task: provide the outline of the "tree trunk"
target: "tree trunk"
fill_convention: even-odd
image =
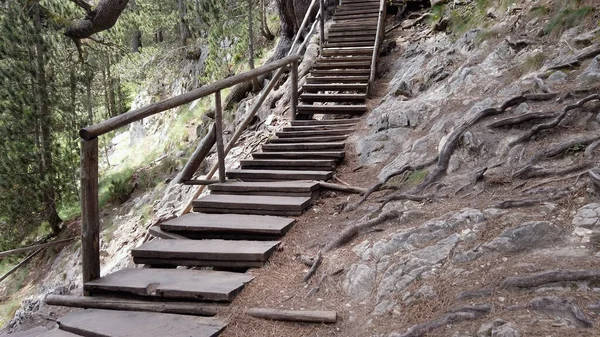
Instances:
[[[266,16],[266,7],[265,0],[260,0],[261,2],[260,18],[261,24],[261,32],[264,37],[269,41],[270,41],[274,40],[274,36],[271,32],[268,26]]]
[[[106,66],[102,66],[102,74],[104,97],[104,103],[106,115],[108,117],[112,116],[112,114],[110,108],[109,97],[109,93],[108,80],[106,72]]]
[[[253,8],[252,0],[248,0],[248,17],[249,51],[249,67],[251,70],[254,69],[254,44],[253,23],[252,6]],[[260,89],[260,85],[258,79],[254,78],[252,82],[253,88],[253,92],[258,92]]]
[[[139,51],[142,46],[142,34],[138,26],[136,25],[133,29],[131,37],[131,52],[136,53],[140,52]],[[130,11],[135,13],[137,9],[137,6],[135,0],[131,0],[130,5]]]
[[[106,69],[108,89],[108,95],[110,110],[110,116],[113,117],[119,114],[116,104],[115,89],[115,81],[111,74],[110,70],[112,61],[111,59],[111,55],[107,53],[106,60]]]
[[[94,120],[93,111],[92,87],[94,76],[94,72],[89,68],[91,67],[86,67],[86,72],[85,70],[86,76],[85,80],[86,92],[86,107],[88,118],[88,125],[92,125]]]
[[[65,31],[65,35],[74,39],[82,39],[87,38],[96,33],[109,29],[115,25],[119,17],[128,4],[128,0],[101,0],[92,11],[88,4],[88,8],[82,6],[87,12],[86,18],[74,21]]]
[[[42,196],[44,207],[44,215],[54,234],[60,233],[60,225],[62,220],[58,214],[56,207],[56,194],[53,181],[55,179],[52,158],[52,142],[51,125],[52,121],[48,91],[48,85],[46,79],[43,41],[41,36],[42,28],[41,24],[40,5],[36,3],[34,7],[35,14],[34,19],[35,39],[37,84],[38,88],[39,111],[41,156],[41,165],[42,169],[40,175],[42,190]]]
[[[178,0],[179,16],[179,21],[180,39],[182,47],[187,45],[187,40],[191,37],[191,33],[190,31],[187,23],[185,17],[187,13],[187,6],[185,2],[185,0]]]
[[[161,29],[159,29],[155,34],[155,43],[162,43],[163,41],[163,33]]]

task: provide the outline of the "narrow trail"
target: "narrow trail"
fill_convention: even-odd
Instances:
[[[193,212],[163,223],[151,230],[151,234],[159,239],[148,242],[131,251],[134,261],[145,268],[126,268],[84,284],[85,298],[55,296],[48,304],[83,307],[88,309],[74,312],[58,320],[59,329],[48,331],[38,329],[13,336],[173,336],[218,336],[229,323],[219,315],[253,277],[247,270],[262,267],[277,249],[286,233],[319,196],[319,182],[331,179],[336,166],[344,160],[346,139],[359,121],[356,117],[367,112],[366,100],[369,89],[374,50],[377,45],[380,0],[345,0],[343,5],[337,7],[320,56],[312,66],[301,92],[294,120],[248,160],[242,160],[240,169],[227,171],[228,182],[209,185],[210,194],[193,201]],[[334,119],[313,119],[314,115],[339,115]],[[207,267],[202,269],[188,267]]]

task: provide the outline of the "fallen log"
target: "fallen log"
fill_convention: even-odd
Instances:
[[[319,323],[335,323],[337,320],[337,311],[309,311],[287,310],[283,310],[260,308],[249,308],[246,312],[249,316],[266,319],[274,320]]]
[[[89,297],[62,295],[47,295],[44,302],[49,305],[69,307],[103,309],[129,311],[139,311],[165,313],[182,314],[204,316],[214,316],[220,311],[224,310],[224,308],[216,305],[203,305],[198,303],[184,302],[143,301],[101,297]]]

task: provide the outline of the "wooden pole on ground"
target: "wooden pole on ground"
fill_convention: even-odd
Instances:
[[[1,252],[0,253],[0,257],[9,256],[7,255],[12,255],[42,248],[44,248],[69,242],[76,238],[72,238],[66,239],[35,245],[27,247],[19,248],[7,251]]]
[[[194,174],[203,161],[209,153],[212,148],[216,142],[215,124],[212,124],[207,134],[201,141],[196,149],[192,155],[179,175],[178,183],[184,183],[192,178]]]
[[[81,200],[82,218],[81,222],[82,258],[82,275],[84,284],[100,277],[100,265],[99,242],[100,223],[99,218],[98,185],[98,138],[86,141],[82,139],[81,148]]]
[[[336,311],[310,311],[288,310],[269,309],[261,308],[250,308],[245,313],[254,317],[274,320],[291,321],[317,323],[335,323],[337,320],[337,315]]]
[[[215,127],[217,150],[218,161],[219,181],[224,184],[226,178],[225,167],[225,153],[223,141],[223,123],[221,95],[220,90],[215,93]]]
[[[6,273],[0,277],[0,282],[7,278],[11,275],[22,266],[26,264],[29,260],[42,251],[45,248],[38,248],[36,251],[28,256],[18,264]]]

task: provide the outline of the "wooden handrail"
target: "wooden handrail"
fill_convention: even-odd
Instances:
[[[216,92],[271,72],[277,69],[288,65],[301,58],[297,55],[291,55],[247,72],[233,76],[193,90],[181,95],[158,102],[139,109],[133,110],[80,130],[80,137],[85,140],[90,140],[124,126],[153,115],[188,103]]]
[[[294,39],[291,47],[287,55],[288,56],[292,55],[294,52],[294,48],[298,41],[304,28],[307,23],[313,8],[316,2],[316,0],[312,0],[307,11],[299,29],[298,30]],[[302,50],[298,49],[298,53]]]
[[[380,4],[378,20],[376,35],[372,57],[371,64],[371,68],[368,87],[368,94],[371,95],[373,90],[373,85],[375,78],[379,49],[380,46],[383,39],[385,22],[386,10],[385,0],[380,0]]]

